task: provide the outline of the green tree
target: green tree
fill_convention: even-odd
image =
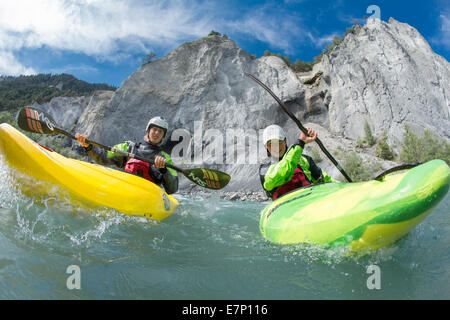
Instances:
[[[392,150],[387,143],[387,136],[385,136],[379,140],[376,147],[376,152],[377,156],[383,159],[388,160],[393,160],[394,158],[394,154]]]
[[[301,61],[297,59],[290,67],[295,72],[304,72],[311,71],[313,67],[314,63],[312,62],[307,62]]]
[[[152,52],[148,54],[143,58],[142,59],[142,64],[144,65],[152,62],[155,57],[156,59],[157,54],[153,52]]]
[[[345,153],[342,163],[344,169],[347,174],[351,177],[353,181],[357,182],[358,181],[367,181],[374,178],[377,172],[381,171],[381,165],[378,163],[368,163],[363,160],[356,152],[353,151],[349,153]]]
[[[221,36],[221,33],[220,33],[216,31],[212,30],[208,35],[209,36]]]
[[[351,33],[355,33],[355,25],[349,28],[346,28],[346,31],[344,36]]]
[[[333,45],[332,43],[333,48],[340,44],[345,39],[338,36],[336,34],[333,38]]]
[[[36,102],[41,103],[46,102],[57,96],[73,96],[90,95],[97,90],[114,90],[117,88],[104,84],[91,84],[78,79],[71,75],[65,74],[58,75],[44,74],[24,76],[13,77],[9,76],[0,78],[0,111],[14,111],[26,105],[30,105]]]
[[[371,147],[376,143],[376,140],[372,134],[372,132],[369,124],[366,119],[364,126],[365,134],[365,140],[367,144]]]
[[[280,53],[273,53],[268,50],[264,50],[264,56],[276,56],[283,60],[294,72],[300,72],[311,71],[314,64],[314,62],[308,62],[300,61],[298,58],[293,64],[291,60],[291,59],[288,55],[284,56]]]
[[[291,66],[292,63],[290,58],[289,56],[285,56],[282,58],[288,66]]]
[[[424,162],[434,159],[440,159],[446,161],[450,166],[450,143],[446,140],[440,138],[437,134],[432,132],[429,130],[425,130],[422,137],[416,135],[410,130],[409,126],[405,125],[403,139],[402,144],[401,142],[400,160],[407,163]]]
[[[6,111],[2,111],[4,112],[0,112],[0,124],[3,123],[7,123],[11,125],[15,124],[16,121],[15,120],[11,113]]]

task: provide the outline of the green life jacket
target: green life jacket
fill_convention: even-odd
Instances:
[[[303,148],[300,144],[295,144],[289,148],[280,161],[274,164],[267,163],[260,166],[260,177],[263,188],[269,197],[273,198],[274,194],[276,194],[279,187],[285,185],[293,179],[294,171],[299,167],[307,179],[309,183],[316,184],[324,182],[334,182],[335,180],[330,177],[327,173],[318,167],[315,164],[311,157],[302,155]]]

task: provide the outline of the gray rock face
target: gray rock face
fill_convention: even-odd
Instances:
[[[89,97],[55,97],[49,102],[41,104],[35,103],[31,106],[40,109],[46,112],[52,116],[58,125],[62,128],[69,129],[73,128],[75,123],[76,123],[83,112],[86,108],[89,102]]]
[[[89,97],[88,104],[81,114],[77,121],[77,126],[76,128],[78,132],[81,132],[87,135],[93,140],[104,138],[98,134],[94,134],[99,131],[94,130],[97,125],[102,122],[105,115],[106,108],[108,104],[112,98],[114,93],[113,91],[96,91],[93,95]]]
[[[368,121],[374,134],[380,136],[387,134],[389,144],[395,144],[402,140],[405,125],[409,126],[415,134],[420,134],[426,129],[433,131],[443,137],[450,138],[449,100],[450,94],[450,65],[444,58],[434,53],[424,38],[412,27],[391,18],[388,24],[377,19],[369,19],[366,25],[357,29],[355,33],[347,35],[342,43],[333,50],[331,54],[325,55],[322,61],[314,67],[314,73],[322,70],[323,74],[316,87],[312,89],[312,95],[320,95],[324,97],[313,102],[313,108],[320,109],[325,105],[328,110],[328,126],[331,131],[341,133],[346,137],[355,140],[359,137],[364,137],[364,121]]]
[[[113,91],[96,91],[93,95],[89,96],[75,97],[55,97],[49,102],[41,104],[35,103],[31,106],[40,109],[51,115],[59,127],[71,132],[75,134],[75,127],[80,132],[84,132],[89,135],[93,130],[91,129],[96,126],[96,124],[102,120],[103,111],[114,93]],[[78,146],[78,143],[73,141],[69,138],[65,138],[64,141],[64,147]],[[41,141],[45,141],[50,138],[47,136],[42,136]],[[81,125],[77,126],[77,122],[81,122]]]

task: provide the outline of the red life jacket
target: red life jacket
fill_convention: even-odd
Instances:
[[[292,177],[291,176],[291,180],[282,185],[278,187],[275,193],[273,194],[272,199],[274,200],[283,195],[291,191],[301,187],[307,186],[311,184],[308,180],[302,169],[298,166],[297,166]]]
[[[153,178],[149,175],[150,164],[146,162],[132,158],[130,158],[127,162],[125,167],[124,169],[125,171],[142,177],[152,182],[155,182]]]

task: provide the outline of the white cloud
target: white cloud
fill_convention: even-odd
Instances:
[[[293,13],[275,2],[268,2],[264,5],[252,7],[248,12],[235,8],[225,7],[221,1],[197,0],[126,0],[0,0],[0,74],[19,74],[36,72],[33,68],[21,64],[15,54],[21,50],[45,48],[54,52],[68,52],[84,54],[95,58],[99,61],[110,61],[120,63],[137,54],[148,53],[158,48],[171,49],[181,43],[207,35],[213,29],[224,33],[233,34],[233,38],[250,37],[268,44],[269,48],[283,50],[285,54],[297,54],[294,48],[300,43],[311,43],[319,47],[331,42],[334,34],[321,37],[317,37],[305,23],[302,18],[303,12],[298,9]],[[231,19],[221,18],[228,15],[238,18]],[[293,2],[304,2],[296,0],[285,0]]]
[[[183,39],[203,36],[209,32],[209,15],[202,15],[202,7],[195,2],[175,0],[165,1],[142,1],[134,0],[126,1],[100,0],[1,0],[0,5],[0,51],[7,54],[0,56],[0,72],[14,74],[23,70],[32,71],[23,66],[14,58],[13,53],[19,50],[46,47],[55,50],[67,50],[96,57],[100,59],[113,61],[125,58],[136,52],[151,51],[152,46],[170,47]]]
[[[0,49],[0,75],[28,75],[35,74],[36,72],[33,68],[29,68],[24,66],[18,61],[17,60],[11,52],[4,51]]]
[[[81,63],[83,64],[73,65],[66,65],[62,67],[58,68],[53,68],[48,71],[50,73],[55,74],[59,74],[63,73],[72,74],[76,72],[76,73],[81,74],[90,75],[94,73],[98,73],[99,69],[95,67],[85,64]]]
[[[315,38],[312,38],[311,40],[317,48],[320,48],[325,49],[326,46],[333,43],[333,40],[335,36],[339,36],[342,37],[339,32],[335,32],[330,34]]]
[[[251,36],[260,41],[267,43],[272,48],[281,49],[287,54],[293,55],[298,53],[295,48],[302,44],[311,45],[324,50],[327,44],[332,44],[335,36],[343,36],[343,32],[334,32],[324,35],[318,35],[317,31],[306,23],[302,16],[303,12],[299,10],[295,13],[288,12],[279,8],[276,8],[271,5],[266,5],[254,9],[240,20],[224,23],[225,28],[233,30],[234,34],[243,33]]]
[[[264,6],[257,9],[253,9],[249,14],[245,15],[242,19],[223,23],[225,29],[231,30],[236,34],[241,33],[249,35],[260,41],[267,43],[270,47],[280,49],[289,54],[295,54],[294,46],[299,42],[303,42],[307,39],[312,37],[311,33],[303,26],[302,20],[299,15],[290,14],[274,8],[270,6]]]
[[[440,33],[437,40],[443,45],[444,45],[446,49],[450,50],[450,10],[440,15],[441,26]]]
[[[444,47],[446,50],[450,50],[450,6],[448,6],[442,10],[441,9],[441,13],[438,18],[439,25],[439,29],[432,37],[431,36],[429,41],[434,44],[440,46]]]
[[[353,16],[355,15],[346,14],[342,12],[338,12],[337,17],[339,21],[349,24],[350,26],[353,25],[358,24],[363,25],[366,23],[366,19],[364,18]],[[369,14],[366,15],[369,16]]]

